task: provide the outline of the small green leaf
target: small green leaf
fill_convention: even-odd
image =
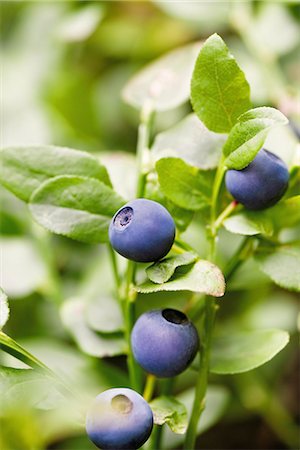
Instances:
[[[6,295],[0,287],[0,330],[3,328],[7,321],[9,317],[10,311],[7,297]]]
[[[289,123],[284,115],[279,111],[273,108],[267,107],[260,107],[248,111],[240,116],[237,123],[232,129],[224,146],[223,151],[226,157],[225,164],[229,169],[233,169],[240,170],[247,166],[254,158],[263,145],[268,132],[272,127]]]
[[[269,330],[257,330],[221,336],[213,340],[212,347],[210,368],[211,372],[219,374],[231,374],[247,372],[264,364],[270,360],[288,344],[289,340],[289,334],[285,331],[273,329]]]
[[[237,214],[231,216],[224,221],[224,227],[232,233],[244,235],[254,235],[258,234],[273,235],[274,230],[278,230],[296,225],[300,220],[300,195],[298,195],[281,201],[274,206],[263,211],[249,211],[245,210]]]
[[[197,117],[195,114],[190,114],[180,122],[168,130],[157,135],[152,148],[152,154],[156,160],[167,157],[178,157],[182,159],[187,163],[191,165],[205,170],[217,167],[221,154],[223,145],[226,137],[209,131]]]
[[[150,103],[154,110],[159,111],[164,111],[172,109],[187,101],[189,96],[190,81],[195,61],[201,44],[199,43],[194,43],[172,51],[147,66],[131,79],[124,88],[122,94],[124,100],[131,105],[139,109],[141,109],[146,103]]]
[[[300,195],[298,195],[281,201],[273,207],[265,211],[270,220],[272,220],[274,227],[278,230],[282,228],[291,227],[300,223]]]
[[[4,186],[18,197],[26,202],[28,202],[33,191],[38,188],[41,183],[50,178],[61,175],[76,175],[87,176],[91,178],[96,178],[108,186],[112,186],[107,172],[105,168],[96,158],[85,152],[62,147],[46,146],[31,146],[29,147],[16,147],[1,149],[0,154],[1,169],[0,181]]]
[[[259,234],[272,235],[273,231],[273,224],[271,220],[266,216],[265,212],[260,212],[244,211],[227,218],[224,222],[224,227],[232,233],[251,236]]]
[[[158,425],[162,425],[166,423],[174,433],[180,434],[184,434],[186,431],[188,423],[188,419],[186,407],[174,397],[161,396],[161,397],[156,398],[150,402],[150,406],[153,412],[154,418],[154,423]]]
[[[197,436],[205,431],[216,423],[217,423],[224,413],[228,404],[229,396],[229,391],[223,386],[211,385],[207,391],[205,403],[205,408],[197,427]],[[185,436],[173,433],[168,427],[164,431],[162,449],[169,449],[180,448]],[[179,394],[176,398],[185,405],[189,416],[191,415],[195,391],[195,389],[191,388]]]
[[[183,208],[194,211],[202,209],[210,204],[211,186],[210,180],[212,172],[202,171],[195,167],[189,165],[179,158],[162,158],[155,163],[161,189],[165,196],[177,205]]]
[[[1,331],[0,332],[0,349],[13,356],[31,367],[41,369],[46,373],[53,376],[53,372],[42,362],[36,357],[19,344],[13,339]]]
[[[199,54],[192,77],[191,90],[191,100],[194,111],[207,128],[218,133],[228,133],[236,122],[239,116],[251,107],[250,98],[250,88],[243,72],[239,67],[236,61],[229,51],[226,45],[219,35],[215,34],[208,38],[202,47]]]
[[[135,287],[138,292],[145,293],[149,293],[161,291],[172,291],[185,290],[203,293],[217,297],[224,296],[225,286],[224,276],[218,267],[208,261],[200,260],[191,267],[185,266],[178,267],[171,279],[165,283],[157,284],[150,281],[147,281],[142,284]]]
[[[255,255],[255,258],[259,265],[261,270],[272,279],[275,283],[284,288],[294,291],[300,292],[300,246],[297,242],[296,244],[288,244],[277,247],[271,246],[259,246]]]
[[[81,351],[89,355],[102,358],[125,354],[127,350],[126,344],[124,338],[115,334],[110,334],[106,333],[104,334],[97,333],[90,328],[86,322],[85,318],[86,304],[84,299],[74,297],[64,302],[60,312],[62,321],[74,339]]]
[[[157,283],[163,283],[169,280],[172,276],[177,268],[181,266],[185,266],[191,264],[197,260],[197,255],[187,252],[182,254],[164,259],[160,261],[156,262],[147,268],[146,271],[148,277],[152,282]]]
[[[61,234],[83,242],[91,243],[108,242],[108,227],[112,217],[117,210],[126,202],[108,186],[96,179],[76,176],[59,176],[51,179],[45,182],[35,191],[30,199],[30,211],[38,223],[50,231],[57,234]]]

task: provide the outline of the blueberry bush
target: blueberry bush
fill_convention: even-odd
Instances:
[[[287,360],[297,308],[295,303],[300,287],[300,163],[297,137],[286,115],[278,109],[253,102],[247,76],[221,36],[214,32],[207,39],[178,47],[146,65],[127,81],[121,93],[124,102],[139,113],[136,154],[115,152],[108,155],[54,145],[5,146],[0,152],[4,234],[15,234],[2,245],[10,245],[11,261],[21,279],[5,280],[0,298],[0,345],[1,351],[0,384],[3,400],[2,424],[4,431],[0,441],[6,449],[94,448],[88,438],[101,449],[129,449],[204,448],[201,434],[227,415],[235,424],[242,410],[262,416],[286,448],[297,448],[299,442],[296,422],[281,398],[274,393],[273,382]],[[11,324],[22,329],[22,321],[36,323],[33,303],[28,302],[25,315],[14,317],[14,298],[28,296],[36,289],[50,301],[39,306],[43,320],[38,324],[45,336],[41,341],[19,339]],[[192,109],[177,123],[158,130],[157,118],[181,107],[189,101]],[[10,437],[21,422],[25,432]]]

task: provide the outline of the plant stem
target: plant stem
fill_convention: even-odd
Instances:
[[[155,386],[156,381],[156,377],[154,375],[150,374],[148,374],[146,379],[146,383],[145,388],[143,394],[144,399],[148,402],[152,399],[153,394]]]
[[[162,425],[154,425],[150,440],[149,450],[156,450],[161,448],[161,441],[163,434],[164,426]],[[173,387],[174,382],[174,378],[168,378],[161,381],[161,388],[160,395],[162,396],[166,396],[171,395]]]
[[[140,390],[139,369],[134,359],[131,346],[131,333],[135,319],[135,301],[137,294],[133,289],[133,286],[135,281],[136,263],[132,261],[128,261],[126,275],[126,279],[124,300],[125,304],[124,308],[125,324],[125,333],[128,349],[128,354],[127,361],[131,387],[139,392]],[[154,114],[152,109],[146,104],[141,113],[141,122],[138,129],[137,148],[137,164],[138,178],[136,190],[136,198],[143,197],[146,183],[146,173],[143,166],[144,164],[144,156],[149,146],[151,130],[151,126]]]
[[[202,413],[205,407],[205,399],[208,382],[210,351],[212,334],[217,307],[215,299],[210,297],[206,296],[204,302],[203,332],[200,341],[200,360],[198,376],[196,383],[194,400],[185,440],[184,449],[189,450],[194,448],[197,435],[197,427]],[[222,156],[215,176],[212,195],[210,221],[210,225],[207,230],[210,241],[209,259],[213,262],[215,261],[215,250],[218,227],[216,227],[216,221],[218,202],[218,197],[224,175],[226,168],[224,164],[224,156]]]
[[[117,261],[115,252],[110,244],[108,244],[108,248],[111,261],[112,271],[113,269],[114,278],[117,290],[118,295],[119,297],[120,286],[121,288],[121,282],[119,274]]]
[[[214,298],[206,297],[205,302],[205,312],[203,336],[201,340],[200,349],[200,362],[198,376],[195,389],[195,397],[185,440],[184,449],[187,450],[193,449],[195,445],[197,434],[197,428],[200,417],[205,408],[205,397],[207,388],[209,367],[210,351],[213,326],[214,326],[215,316],[217,307]]]
[[[217,233],[217,229],[215,224],[216,220],[218,201],[218,196],[226,168],[224,165],[224,157],[222,157],[216,172],[213,188],[212,195],[211,209],[209,233],[210,245],[209,260],[214,261],[215,259],[215,249]]]

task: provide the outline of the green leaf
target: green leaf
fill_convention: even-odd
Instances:
[[[138,292],[145,293],[149,293],[161,291],[172,291],[185,290],[203,293],[217,297],[224,296],[225,286],[224,276],[218,267],[208,261],[200,260],[191,267],[187,266],[182,266],[177,269],[170,280],[161,284],[157,284],[150,281],[147,281],[142,284],[135,287]]]
[[[14,298],[25,297],[43,286],[47,279],[47,271],[45,263],[40,254],[33,241],[25,237],[4,237],[0,239],[0,243],[2,254],[2,287],[10,298]],[[17,283],[16,280],[16,273],[17,275]]]
[[[264,364],[270,360],[288,344],[289,340],[289,334],[285,331],[272,329],[270,330],[257,330],[223,335],[214,339],[212,345],[210,371],[219,374],[231,374],[247,372]]]
[[[218,133],[228,133],[236,122],[239,116],[251,107],[250,98],[250,88],[243,72],[239,67],[236,61],[229,51],[226,45],[219,35],[215,34],[208,38],[202,47],[199,54],[192,77],[191,88],[191,100],[194,111],[207,128]]]
[[[152,400],[149,404],[153,412],[154,418],[154,423],[158,425],[162,425],[166,423],[174,433],[180,434],[184,434],[186,431],[188,423],[188,419],[186,407],[174,397],[161,396]]]
[[[273,231],[273,224],[271,220],[266,216],[265,212],[258,212],[244,211],[227,218],[223,223],[225,228],[232,233],[251,236],[259,234],[272,235]]]
[[[156,262],[147,268],[146,271],[148,277],[152,282],[157,283],[163,283],[169,280],[172,276],[177,268],[181,266],[185,266],[191,264],[197,260],[197,255],[187,252],[182,254],[164,259],[160,261]]]
[[[4,351],[18,359],[31,367],[41,369],[46,373],[53,376],[52,371],[42,362],[13,339],[1,331],[0,332],[0,348]]]
[[[213,385],[208,388],[205,403],[205,408],[197,427],[197,435],[205,431],[216,423],[217,423],[224,413],[228,404],[229,396],[228,390],[222,386]],[[184,440],[184,436],[174,433],[168,428],[164,430],[162,448],[169,449],[179,448]],[[185,405],[189,416],[191,414],[194,397],[194,387],[179,394],[176,398]]]
[[[300,195],[298,195],[281,201],[273,207],[265,211],[266,214],[270,220],[272,220],[274,227],[278,230],[282,228],[291,227],[300,223]]]
[[[249,211],[245,210],[237,214],[231,216],[224,221],[224,227],[232,233],[244,235],[254,235],[259,234],[272,235],[275,230],[279,231],[280,229],[293,226],[300,222],[300,195],[298,195],[281,201],[273,207],[263,211]]]
[[[279,247],[267,246],[259,246],[255,255],[255,259],[258,263],[262,271],[272,279],[275,283],[284,288],[294,291],[300,292],[300,245],[296,243],[297,244],[287,244]]]
[[[211,176],[211,172],[202,171],[195,167],[189,165],[179,158],[162,158],[156,162],[156,168],[161,189],[165,196],[177,205],[183,208],[194,211],[202,209],[210,204],[211,186],[210,180]]]
[[[73,337],[79,348],[85,353],[92,356],[101,358],[114,356],[124,354],[128,351],[126,345],[124,338],[121,336],[106,333],[105,335],[97,333],[90,328],[89,327],[85,319],[86,302],[83,299],[74,297],[64,302],[60,312],[61,318],[63,323]]]
[[[94,157],[87,153],[77,150],[62,147],[46,146],[33,146],[31,147],[14,147],[1,150],[0,155],[1,169],[0,182],[9,190],[22,200],[28,202],[33,191],[38,188],[41,183],[50,178],[61,175],[80,175],[98,179],[108,186],[112,186],[107,172],[104,166]]]
[[[223,151],[226,157],[225,164],[229,169],[233,169],[240,170],[247,166],[254,158],[263,145],[268,132],[272,127],[289,123],[284,115],[279,111],[273,108],[267,107],[260,107],[248,111],[240,116],[237,123],[232,129],[224,146]]]
[[[0,330],[3,328],[9,318],[10,311],[7,297],[6,295],[0,287]]]
[[[193,43],[178,49],[174,50],[147,66],[131,79],[124,88],[122,94],[124,101],[137,108],[140,109],[146,104],[150,103],[154,110],[159,111],[164,111],[172,109],[187,101],[189,97],[190,80],[195,62],[201,43]]]
[[[188,226],[192,220],[194,216],[194,212],[183,208],[177,205],[169,199],[165,197],[160,188],[158,181],[158,177],[156,173],[152,173],[150,178],[148,178],[146,186],[145,195],[146,198],[156,201],[162,204],[169,211],[175,222],[177,229],[181,232],[185,231]]]
[[[221,154],[223,145],[226,137],[209,131],[197,117],[195,114],[190,114],[180,122],[168,130],[157,135],[152,148],[152,154],[156,160],[167,157],[177,157],[182,159],[187,163],[201,169],[212,169],[217,167]]]
[[[112,217],[119,208],[124,205],[125,201],[108,186],[96,179],[76,176],[60,176],[51,179],[43,183],[33,194],[30,199],[30,211],[38,223],[53,233],[60,234],[87,243],[108,242],[108,227]]]

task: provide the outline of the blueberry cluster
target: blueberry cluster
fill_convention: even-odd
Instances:
[[[199,337],[196,329],[183,312],[168,308],[161,310],[152,310],[141,315],[133,327],[131,338],[132,351],[136,360],[145,371],[158,377],[173,377],[184,371],[194,359],[199,349]],[[150,406],[137,392],[126,388],[110,389],[97,396],[88,413],[86,423],[87,432],[90,438],[100,449],[137,449],[145,443],[151,433],[153,425],[153,416]],[[126,204],[114,215],[109,228],[109,236],[112,247],[121,255],[128,259],[138,262],[151,262],[160,260],[171,250],[175,236],[175,223],[168,211],[159,203],[145,199],[136,199]],[[226,187],[236,200],[250,210],[258,210],[267,208],[277,203],[287,189],[289,176],[287,168],[282,160],[267,150],[261,149],[254,160],[243,170],[228,170],[225,179]]]

